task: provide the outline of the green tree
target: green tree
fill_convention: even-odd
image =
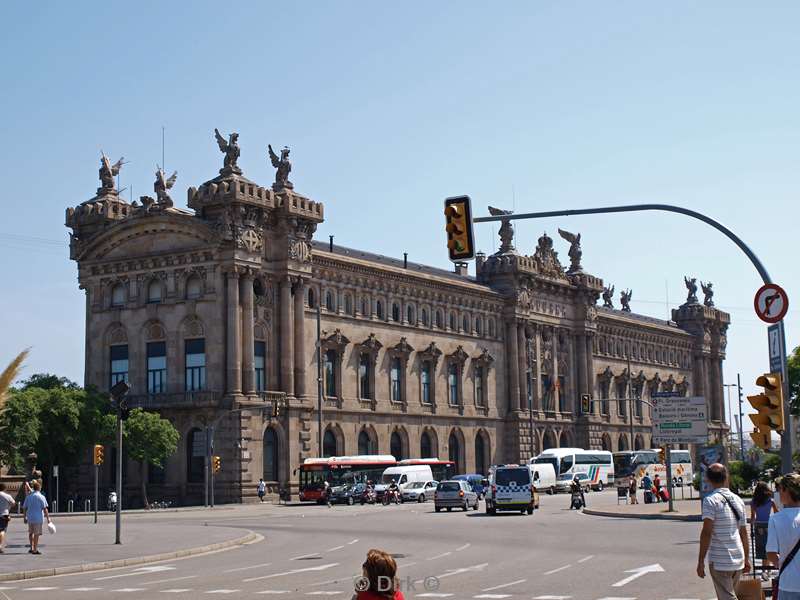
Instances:
[[[24,472],[25,457],[36,449],[39,438],[41,425],[39,421],[40,406],[37,400],[30,394],[9,393],[4,408],[0,416],[0,463],[8,466],[12,474]]]
[[[131,458],[140,462],[142,466],[141,473],[141,481],[143,502],[145,507],[149,507],[147,492],[148,469],[150,465],[163,467],[165,460],[176,451],[180,435],[169,420],[161,418],[157,413],[148,412],[138,408],[131,411],[130,416],[125,422],[124,427],[126,449]]]
[[[792,414],[796,415],[800,415],[800,345],[793,350],[787,361],[788,382],[789,390],[789,398],[792,409]]]

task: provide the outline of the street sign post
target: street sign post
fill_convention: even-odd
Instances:
[[[756,293],[754,299],[754,305],[755,311],[761,320],[771,324],[777,323],[784,318],[788,310],[788,297],[785,291],[779,285],[768,283],[760,287]]]
[[[782,373],[783,366],[786,362],[786,356],[785,341],[781,335],[781,328],[780,324],[775,324],[768,327],[768,338],[769,360],[770,372],[775,373]]]
[[[674,397],[666,397],[654,398],[652,418],[653,426],[653,433],[652,440],[654,445],[673,444],[706,444],[708,436],[706,401],[704,397]]]

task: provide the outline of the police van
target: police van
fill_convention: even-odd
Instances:
[[[502,465],[494,467],[491,471],[486,492],[485,501],[486,513],[493,516],[498,511],[519,511],[523,514],[533,514],[534,507],[538,508],[538,495],[532,483],[531,471],[527,465]]]

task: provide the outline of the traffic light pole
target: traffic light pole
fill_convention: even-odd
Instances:
[[[743,409],[742,411],[743,403],[742,395],[741,377],[739,373],[737,373],[737,382],[738,394],[739,410],[738,421],[739,425],[740,451],[740,460],[744,461],[745,455],[744,447],[743,426]]]
[[[766,269],[759,259],[746,243],[729,229],[716,220],[701,213],[685,208],[673,205],[648,203],[623,206],[617,206],[583,209],[573,209],[481,217],[473,219],[474,223],[555,217],[615,213],[653,211],[660,211],[677,213],[697,219],[711,226],[721,232],[738,246],[750,260],[765,284],[773,283]],[[782,473],[786,474],[792,471],[792,439],[793,431],[786,362],[784,358],[781,370],[783,382],[784,412],[784,430],[781,434]],[[780,342],[785,349],[785,333],[783,321],[779,321]]]
[[[116,491],[117,497],[115,527],[115,544],[121,544],[121,512],[123,499],[122,492],[123,442],[123,429],[122,418],[121,399],[117,399],[117,454]]]
[[[100,465],[95,464],[94,475],[94,523],[97,524],[98,520],[98,512],[99,490],[99,471]]]

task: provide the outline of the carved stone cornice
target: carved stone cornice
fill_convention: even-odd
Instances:
[[[414,349],[410,345],[405,337],[401,337],[400,342],[393,346],[388,348],[387,350],[392,357],[400,358],[406,361]]]
[[[324,331],[322,332],[321,343],[323,349],[333,349],[340,353],[343,352],[346,347],[351,341],[337,328],[329,335]]]
[[[468,355],[460,344],[453,353],[447,355],[448,362],[453,362],[463,367],[463,366],[468,358]]]
[[[439,359],[442,355],[442,351],[436,346],[435,342],[431,342],[425,349],[417,352],[418,357],[422,360],[427,360],[432,361],[435,365]]]
[[[481,366],[490,367],[495,360],[493,356],[492,357],[487,348],[483,348],[481,352],[477,357],[473,357],[472,362],[474,364],[477,366]]]
[[[358,349],[363,353],[369,354],[373,361],[376,361],[378,353],[383,346],[376,337],[374,333],[370,333],[366,339],[358,345]]]

